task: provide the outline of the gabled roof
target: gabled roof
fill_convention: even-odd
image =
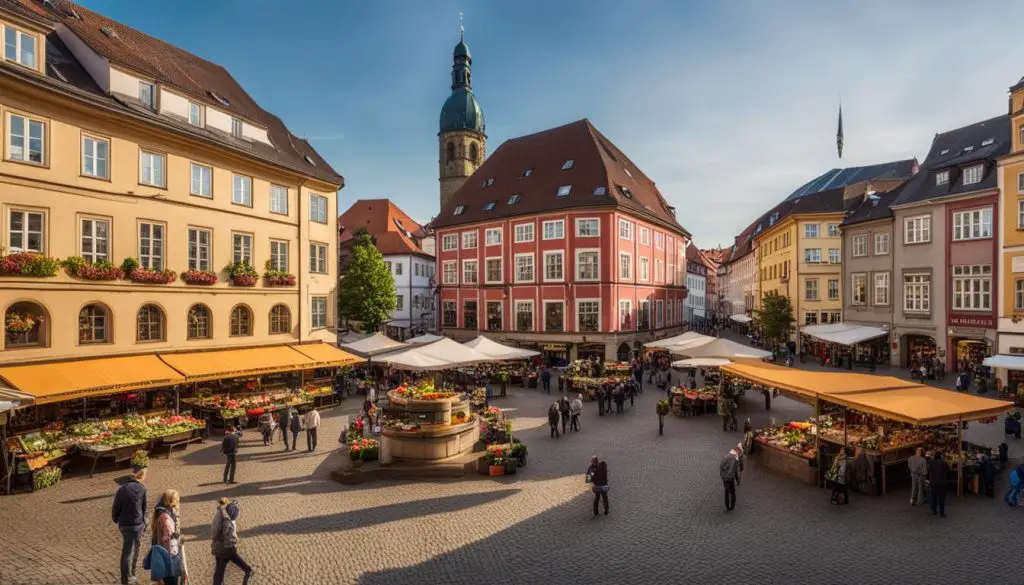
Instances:
[[[652,181],[623,153],[588,121],[584,119],[563,126],[508,140],[499,147],[453,195],[432,223],[432,227],[446,227],[470,223],[579,207],[614,206],[657,223],[670,230],[688,237],[689,233],[676,221],[673,211]],[[557,197],[559,187],[572,186],[569,195]],[[509,204],[510,197],[517,194],[519,201]],[[493,210],[484,209],[489,202],[494,202]],[[572,168],[562,169],[571,158]],[[459,216],[453,213],[460,206],[463,210]],[[531,169],[529,176],[524,176],[525,169]]]
[[[872,165],[829,170],[802,186],[791,194],[787,199],[796,199],[814,193],[846,186],[859,182],[884,179],[907,179],[914,175],[918,162],[915,158]]]
[[[376,246],[383,255],[398,255],[411,254],[426,255],[419,244],[417,235],[422,236],[425,229],[388,199],[356,200],[338,219],[339,231],[339,243],[350,240],[358,228],[364,228],[376,238]]]
[[[135,115],[149,116],[179,130],[221,142],[257,157],[333,184],[343,185],[344,180],[307,142],[292,135],[279,118],[259,107],[227,70],[175,46],[131,28],[68,0],[1,0],[0,7],[23,15],[28,14],[56,25],[62,25],[98,55],[128,70],[152,78],[195,101],[204,103],[266,128],[272,145],[255,141],[241,140],[210,128],[198,128],[165,115],[161,115],[130,101],[105,94],[54,32],[47,35],[47,77],[67,88],[75,88],[105,99],[113,106]],[[55,69],[49,65],[51,54],[59,63]],[[224,104],[213,98],[213,93],[222,97],[229,103]]]
[[[867,195],[854,207],[849,211],[841,226],[846,227],[866,222],[893,217],[891,205],[902,193],[908,183],[903,184],[889,191]]]
[[[922,166],[922,170],[906,187],[892,205],[899,206],[950,196],[998,188],[998,176],[996,159],[1009,153],[1011,149],[1011,123],[1008,115],[1002,115],[936,135],[929,152]],[[965,185],[963,169],[976,164],[983,164],[981,182]],[[948,181],[942,184],[936,184],[937,173],[948,171]]]

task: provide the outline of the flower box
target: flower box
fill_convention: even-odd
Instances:
[[[218,283],[218,278],[217,274],[211,271],[189,270],[182,273],[181,276],[182,280],[187,284],[194,285],[204,285],[208,286]]]
[[[73,272],[67,270],[71,276],[86,280],[97,281],[109,281],[118,280],[123,277],[123,271],[119,268],[115,266],[104,267],[89,265],[84,265]]]
[[[505,465],[489,465],[489,471],[488,476],[501,476],[505,475],[506,467]]]
[[[255,286],[259,277],[256,275],[240,274],[230,276],[233,286],[251,287]]]
[[[56,276],[60,265],[59,261],[41,254],[25,252],[17,252],[0,257],[0,275],[7,276],[26,276],[42,278]]]
[[[147,284],[168,284],[174,281],[177,277],[177,273],[172,270],[152,270],[141,268],[136,268],[127,275],[133,282]]]
[[[296,285],[297,280],[295,276],[290,274],[284,274],[266,273],[264,276],[264,282],[266,286],[292,286]]]
[[[21,314],[11,311],[6,314],[5,324],[7,333],[15,335],[27,333],[33,330],[39,322],[43,321],[43,317],[39,315]]]

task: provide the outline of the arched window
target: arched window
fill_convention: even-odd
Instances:
[[[13,304],[6,310],[4,323],[7,348],[38,347],[48,347],[48,325],[46,312],[41,305],[31,302],[19,302]]]
[[[476,163],[478,160],[478,148],[476,143],[472,142],[470,145],[470,160]]]
[[[290,311],[287,306],[279,304],[271,308],[270,315],[270,334],[278,334],[289,333],[291,329],[290,318]]]
[[[201,304],[196,304],[189,309],[187,319],[187,339],[207,339],[211,337],[211,314],[209,308]]]
[[[89,304],[82,308],[79,315],[79,344],[110,343],[110,317],[109,312],[105,306],[98,304]]]
[[[455,157],[455,147],[452,142],[448,142],[446,146],[446,162],[452,162]]]
[[[253,333],[253,314],[249,307],[245,305],[237,305],[232,309],[230,317],[230,335],[235,336],[251,336]]]
[[[147,304],[140,309],[137,316],[137,342],[148,342],[163,341],[165,338],[165,317],[163,311],[158,306],[151,304]]]

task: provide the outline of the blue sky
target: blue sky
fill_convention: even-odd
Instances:
[[[489,153],[506,139],[587,117],[657,183],[700,248],[725,245],[754,218],[806,181],[830,168],[925,156],[933,134],[1006,112],[1006,89],[1024,74],[1015,41],[1018,35],[1011,2],[967,5],[958,2],[790,1],[783,2],[587,1],[401,1],[387,2],[239,0],[152,2],[85,0],[90,8],[225,66],[264,108],[280,116],[295,134],[308,137],[326,159],[347,178],[340,204],[343,210],[358,198],[391,198],[415,218],[425,222],[438,212],[437,131],[439,110],[449,92],[451,51],[458,38],[459,12],[465,12],[466,36],[474,58],[474,88],[486,116]],[[836,109],[842,95],[846,141],[842,162],[835,155]]]

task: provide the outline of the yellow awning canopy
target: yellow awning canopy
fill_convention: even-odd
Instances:
[[[1014,406],[1012,402],[990,399],[964,393],[960,393],[928,386],[875,392],[840,394],[827,394],[821,399],[863,412],[874,414],[890,419],[917,425],[933,426],[983,418],[1010,411]]]
[[[128,391],[174,385],[185,381],[184,377],[154,355],[141,355],[86,359],[0,367],[0,377],[19,390],[33,396],[36,404],[42,404],[79,398],[114,394]]]
[[[894,377],[855,373],[805,371],[762,362],[745,361],[722,366],[721,371],[774,388],[791,392],[800,396],[813,398],[824,393],[841,394],[853,392],[872,392],[895,389],[920,387],[921,385]]]
[[[185,375],[187,382],[197,382],[236,377],[261,375],[265,374],[309,369],[319,367],[316,361],[287,345],[256,347],[226,350],[218,350],[160,354],[160,358],[170,366]]]
[[[332,367],[345,366],[365,361],[364,359],[339,349],[326,343],[309,343],[307,344],[293,345],[292,348],[315,362],[317,367]]]

